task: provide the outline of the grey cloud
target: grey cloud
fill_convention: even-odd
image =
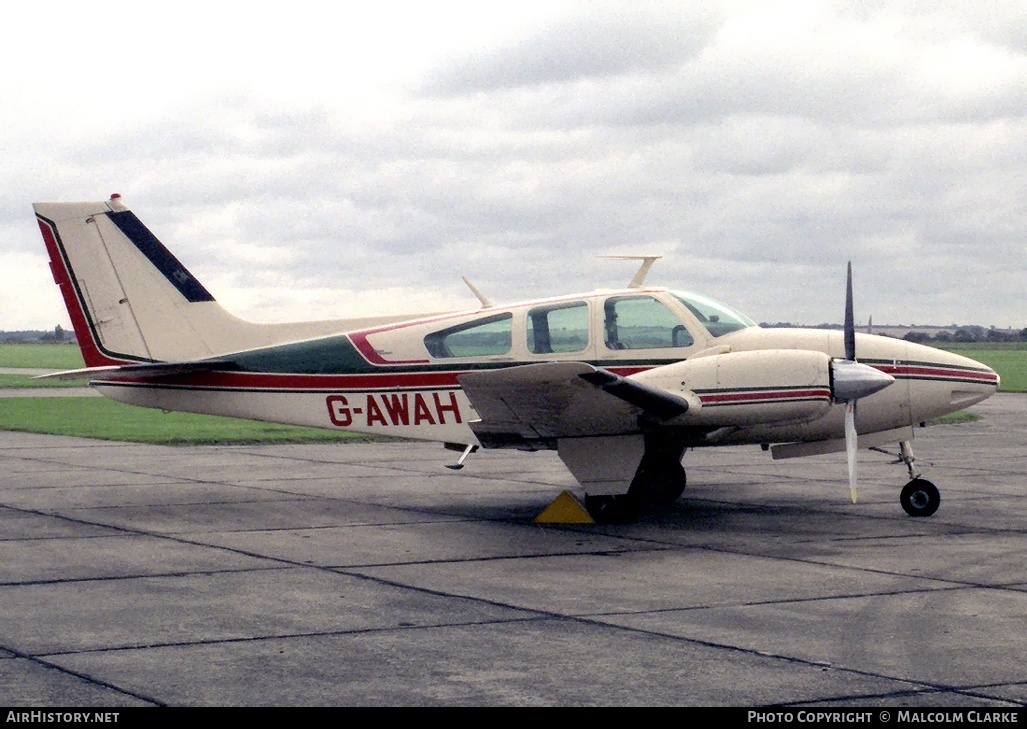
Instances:
[[[698,54],[710,40],[718,25],[718,18],[698,6],[680,3],[618,3],[590,3],[582,13],[565,17],[530,37],[514,45],[481,52],[456,60],[436,70],[422,83],[421,92],[428,95],[453,96],[529,86],[570,83],[582,80],[606,78],[632,72],[674,68]]]
[[[503,107],[511,117],[548,128],[567,129],[590,125],[686,125],[721,120],[735,114],[794,116],[859,126],[946,122],[968,123],[1007,118],[1022,118],[1027,104],[1027,61],[1016,43],[997,47],[995,35],[1022,36],[1027,30],[1023,13],[1008,5],[991,13],[962,8],[958,14],[923,10],[923,16],[903,15],[888,7],[856,14],[844,3],[834,24],[824,22],[792,47],[777,44],[773,29],[726,50],[717,46],[720,17],[676,18],[672,14],[616,17],[612,12],[595,18],[570,18],[513,46],[481,53],[436,70],[422,91],[442,98],[469,94]],[[949,79],[933,66],[951,61],[956,78]],[[964,68],[955,63],[971,47],[970,62],[985,66]],[[873,23],[883,18],[901,31],[879,31]],[[864,34],[850,41],[846,31]],[[676,35],[689,38],[689,42],[674,41]]]
[[[1019,54],[1027,54],[1027,6],[1017,0],[997,0],[987,3],[981,3],[974,0],[917,0],[906,5],[911,16],[917,20],[914,32],[930,33],[935,36],[944,35],[951,37],[972,37]]]
[[[983,325],[1022,322],[1023,201],[1027,143],[1024,85],[987,84],[963,97],[918,87],[894,56],[839,57],[814,68],[795,60],[817,55],[821,40],[806,39],[810,48],[752,64],[739,52],[718,49],[715,21],[633,16],[622,24],[609,7],[591,23],[569,18],[513,46],[443,66],[419,97],[395,99],[397,112],[364,124],[337,117],[327,104],[281,113],[255,95],[214,98],[84,147],[57,145],[47,163],[48,192],[70,200],[121,191],[142,219],[201,277],[267,288],[265,307],[305,286],[371,291],[404,286],[468,296],[458,278],[465,274],[490,296],[501,301],[626,283],[634,266],[595,260],[595,253],[664,252],[649,280],[707,292],[762,320],[839,321],[845,260],[857,263],[860,310],[881,322],[962,319],[968,305],[952,293],[974,286],[973,311]],[[33,162],[15,158],[9,180],[27,178]],[[674,46],[668,40],[695,26],[694,45]],[[3,205],[0,218],[29,216],[28,207]],[[9,200],[14,182],[2,182]],[[858,22],[874,23],[872,10]],[[966,34],[956,23],[947,33]]]

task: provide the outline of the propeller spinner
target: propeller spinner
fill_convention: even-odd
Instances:
[[[846,404],[845,423],[845,436],[849,475],[850,495],[853,503],[857,502],[857,453],[858,439],[856,421],[857,401],[887,387],[895,381],[893,377],[872,367],[859,363],[856,357],[856,344],[853,305],[852,267],[848,262],[844,329],[845,359],[832,361],[833,394],[835,402]]]

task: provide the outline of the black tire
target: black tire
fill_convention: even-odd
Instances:
[[[654,504],[670,504],[680,498],[686,487],[686,473],[681,463],[677,461],[661,462],[658,466],[646,469],[643,475],[646,498]]]
[[[907,514],[914,517],[925,517],[933,515],[939,507],[941,499],[938,489],[932,482],[919,478],[910,481],[902,490],[900,496],[900,503]]]
[[[636,499],[626,494],[621,495],[585,495],[585,505],[586,509],[598,524],[628,524],[636,521],[639,514],[639,505]]]

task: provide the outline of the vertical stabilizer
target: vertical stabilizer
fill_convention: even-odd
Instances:
[[[224,310],[204,287],[122,202],[118,195],[109,201],[96,203],[38,203],[33,206],[49,256],[54,279],[60,287],[87,366],[101,366],[137,361],[177,361],[201,359],[221,354],[341,331],[344,322],[314,322],[295,324],[256,324],[239,319]]]

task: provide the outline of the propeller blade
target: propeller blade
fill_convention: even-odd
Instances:
[[[846,301],[845,308],[844,331],[845,355],[846,360],[856,361],[855,332],[853,302],[852,267],[851,261],[849,261],[847,271]]]
[[[845,434],[849,476],[850,494],[853,505],[857,502],[857,434],[855,422],[856,408],[856,400],[850,400],[846,402],[845,425]]]
[[[858,436],[856,426],[856,406],[858,398],[872,393],[889,385],[894,381],[892,377],[856,362],[855,329],[853,303],[852,264],[849,260],[847,268],[846,297],[844,323],[844,336],[845,362],[836,362],[833,370],[836,401],[843,398],[846,405],[844,425],[849,476],[850,496],[853,504],[857,504],[857,462]]]

